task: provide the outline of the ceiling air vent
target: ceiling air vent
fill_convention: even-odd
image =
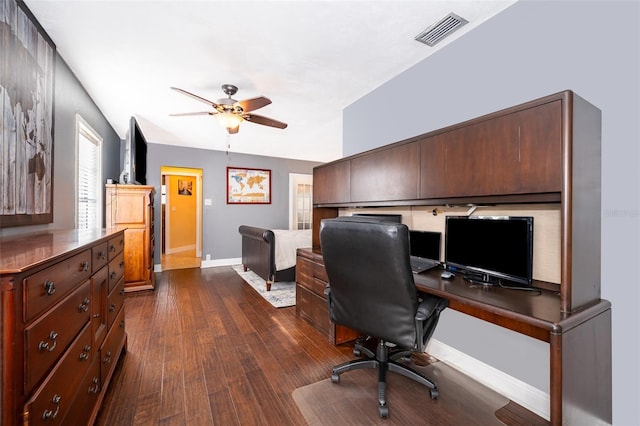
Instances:
[[[461,17],[453,13],[451,13],[441,20],[428,28],[415,37],[415,40],[432,47],[446,37],[461,27],[468,23],[468,21]]]

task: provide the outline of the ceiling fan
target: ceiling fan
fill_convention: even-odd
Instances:
[[[254,123],[282,129],[286,128],[287,124],[283,122],[263,116],[251,113],[251,112],[272,103],[269,98],[262,96],[239,101],[234,100],[232,97],[239,89],[234,85],[224,83],[221,87],[228,98],[219,99],[215,102],[176,87],[170,87],[172,89],[212,106],[214,110],[210,111],[169,114],[173,116],[206,115],[216,116],[219,121],[227,130],[229,134],[233,134],[238,133],[240,123],[244,120]]]

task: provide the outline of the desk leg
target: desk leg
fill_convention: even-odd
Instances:
[[[612,424],[612,403],[611,399],[612,383],[611,367],[612,363],[611,350],[611,310],[609,309],[568,330],[564,330],[561,334],[552,334],[550,338],[550,419],[552,425]]]

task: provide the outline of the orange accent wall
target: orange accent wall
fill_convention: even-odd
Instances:
[[[168,206],[170,217],[170,231],[169,241],[170,245],[167,250],[184,247],[191,247],[195,248],[196,240],[196,187],[196,177],[192,176],[184,176],[170,175],[168,181],[167,192]],[[191,182],[191,195],[186,195],[187,190],[189,189],[188,185],[184,185],[185,182]],[[183,185],[179,187],[179,181],[182,181]],[[178,192],[182,189],[181,193]]]

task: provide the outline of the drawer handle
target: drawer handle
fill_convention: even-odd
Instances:
[[[56,394],[52,397],[52,402],[56,407],[55,411],[49,410],[45,410],[43,413],[42,418],[43,420],[54,419],[56,418],[59,412],[60,407],[59,402],[60,404],[61,397]]]
[[[81,271],[84,272],[88,271],[89,269],[89,262],[87,261],[83,261],[81,264]]]
[[[119,293],[121,296],[125,295],[125,290],[123,289],[121,289]]]
[[[104,251],[100,251],[98,254],[98,259],[102,260],[106,259],[106,255],[108,254]]]
[[[112,363],[111,362],[111,352],[109,351],[108,350],[103,360],[103,363],[108,364]]]
[[[117,276],[116,272],[111,272],[110,275],[110,279],[113,280],[114,280]]]
[[[114,252],[116,251],[116,247],[114,245],[110,245],[109,248],[110,252]]]
[[[91,346],[89,345],[85,345],[84,349],[83,347],[83,352],[79,355],[80,360],[84,361],[89,359],[89,355],[91,348]]]
[[[85,298],[82,303],[78,306],[79,311],[82,312],[87,312],[89,309],[90,300],[87,298]]]
[[[125,261],[121,261],[119,265],[121,267],[119,268],[124,268],[125,263],[123,262]]]
[[[46,280],[44,284],[45,291],[47,295],[52,295],[54,294],[56,290],[55,285],[52,281],[48,280]]]
[[[109,308],[109,310],[110,312],[114,312],[117,306],[116,304],[112,303]]]
[[[40,342],[38,347],[41,352],[48,351],[48,352],[52,352],[56,348],[57,342],[56,340],[59,334],[54,331],[51,331],[49,335],[49,339],[53,342],[53,346],[49,347],[49,342],[42,341]]]
[[[98,377],[94,377],[92,383],[93,381],[94,386],[90,386],[88,389],[88,393],[91,394],[97,394],[99,391],[100,390],[99,379]]]
[[[120,323],[120,327],[123,328],[125,327],[125,320],[122,320]]]

